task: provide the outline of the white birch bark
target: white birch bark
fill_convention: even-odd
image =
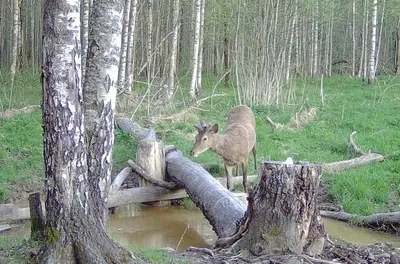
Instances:
[[[384,20],[385,14],[386,0],[382,0],[382,10],[381,14],[380,27],[378,41],[376,52],[375,65],[374,64],[375,72],[376,72],[378,68],[379,59],[381,47],[382,36]]]
[[[19,43],[18,43],[20,32],[20,0],[14,0],[13,3],[13,24],[12,45],[12,61],[10,69],[10,72],[11,82],[8,108],[11,109],[12,105],[13,94],[14,84],[15,75],[17,66],[18,52]]]
[[[123,21],[121,39],[120,60],[119,62],[117,88],[123,90],[126,79],[125,81],[125,75],[127,54],[128,36],[129,21],[130,13],[131,0],[125,0],[125,2],[123,10]]]
[[[196,92],[197,95],[201,93],[202,85],[202,78],[203,58],[203,54],[204,34],[204,18],[205,4],[206,0],[202,0],[201,3],[201,7],[200,14],[201,12],[200,19],[200,25],[199,44],[198,63],[197,83],[196,86],[197,91]]]
[[[316,4],[314,14],[314,29],[313,27],[314,33],[314,40],[313,47],[314,51],[313,56],[313,69],[312,74],[315,78],[316,77],[318,73],[319,49],[318,51],[319,37],[319,28],[318,19],[317,19],[319,15],[319,0],[316,0]]]
[[[134,55],[133,57],[134,49],[134,39],[136,24],[137,4],[137,0],[131,0],[129,24],[128,33],[127,59],[126,62],[126,75],[125,90],[129,93],[133,92],[132,91],[133,80],[134,72]]]
[[[190,89],[190,95],[192,100],[195,100],[197,96],[197,91],[198,91],[197,87],[198,81],[197,83],[198,75],[198,57],[199,53],[200,37],[200,29],[201,7],[201,0],[194,0],[194,13],[195,19],[194,36],[192,64],[192,75]]]
[[[147,56],[147,72],[148,82],[149,86],[153,77],[153,72],[152,67],[153,69],[152,60],[153,62],[152,55],[152,44],[153,24],[153,0],[147,0],[147,10],[148,14],[147,29],[147,48],[146,52]]]
[[[82,63],[81,67],[82,73],[82,80],[80,81],[84,82],[86,65],[87,52],[88,44],[88,37],[89,23],[90,5],[90,1],[88,0],[81,0],[81,41],[82,59],[81,63]]]
[[[175,83],[175,77],[177,65],[176,66],[178,47],[178,42],[179,26],[180,28],[179,21],[179,15],[180,1],[178,0],[174,0],[173,4],[173,25],[174,29],[173,33],[171,50],[170,63],[169,75],[167,93],[167,101],[171,101],[172,100],[175,89],[174,87]]]
[[[87,61],[86,77],[83,89],[84,93],[85,115],[87,119],[86,131],[88,147],[88,168],[89,179],[95,182],[93,186],[98,185],[98,189],[91,190],[90,195],[95,206],[99,211],[103,211],[103,216],[102,220],[103,228],[107,229],[107,219],[108,211],[106,205],[108,190],[111,183],[112,153],[114,142],[114,121],[117,87],[118,70],[122,27],[123,0],[114,1],[102,0],[98,0],[93,7],[92,14],[103,14],[101,15],[93,15],[90,21],[89,41]]]
[[[375,67],[376,51],[376,44],[377,14],[377,0],[373,0],[373,9],[371,17],[371,26],[372,30],[371,37],[371,43],[369,59],[368,84],[374,84],[376,81],[376,71]]]

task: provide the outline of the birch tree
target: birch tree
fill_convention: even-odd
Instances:
[[[377,0],[373,0],[373,9],[371,17],[371,26],[372,30],[371,37],[371,44],[369,60],[368,82],[370,84],[374,84],[376,81],[376,70],[375,66],[376,52],[376,44],[377,38],[376,40],[377,18]]]
[[[167,92],[167,101],[171,101],[174,93],[175,77],[177,65],[176,66],[177,58],[178,47],[179,19],[179,8],[180,10],[179,0],[174,0],[173,5],[173,33],[171,49],[170,65]]]
[[[190,89],[190,95],[192,100],[195,100],[197,96],[199,91],[198,82],[198,73],[199,61],[200,39],[201,15],[201,5],[202,0],[193,0],[195,1],[194,12],[195,17],[194,36],[193,48],[192,61],[192,73]]]
[[[123,17],[122,33],[121,38],[121,44],[120,57],[118,71],[118,79],[117,84],[118,88],[122,90],[124,87],[125,79],[126,73],[125,75],[126,65],[127,54],[128,38],[129,20],[130,16],[131,4],[131,0],[125,0],[124,6]]]
[[[12,103],[14,84],[15,75],[17,67],[18,53],[19,41],[18,43],[20,32],[20,1],[22,0],[14,0],[13,3],[13,25],[12,46],[12,61],[10,69],[11,84],[10,88],[10,92],[9,103],[8,108],[11,109]]]
[[[126,91],[131,94],[133,82],[133,78],[134,72],[133,74],[134,66],[134,55],[133,57],[134,49],[134,37],[136,25],[137,4],[137,0],[131,0],[130,13],[129,19],[128,38],[126,66],[125,87],[125,91]]]
[[[88,0],[81,0],[81,39],[82,59],[82,82],[84,82],[85,71],[86,67],[86,60],[87,54],[88,40],[89,20],[90,5],[90,1]]]
[[[110,136],[113,131],[113,100],[115,89],[116,69],[110,65],[111,57],[105,56],[119,43],[112,32],[120,26],[121,7],[119,1],[95,0],[89,38],[90,45],[88,59],[86,86],[95,84],[96,76],[100,77],[99,88],[92,97],[85,97],[87,107],[98,103],[98,108],[87,108],[88,118],[84,116],[81,77],[80,38],[80,0],[46,0],[44,4],[43,67],[43,125],[45,173],[46,177],[46,243],[37,258],[39,263],[106,263],[135,262],[131,254],[117,245],[108,237],[104,227],[104,191],[109,173],[110,151],[114,139]],[[85,124],[87,120],[90,135],[85,140]],[[94,71],[94,66],[110,66],[105,68],[99,68]],[[100,28],[104,33],[95,37]],[[94,150],[98,152],[97,157],[93,155]],[[96,163],[92,162],[94,158],[98,158]],[[110,38],[112,46],[108,46]],[[90,129],[95,124],[96,129]],[[101,110],[96,113],[90,111]],[[98,60],[102,65],[96,64]]]

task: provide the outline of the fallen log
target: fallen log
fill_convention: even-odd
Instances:
[[[13,204],[0,204],[0,222],[5,222],[7,223],[18,220],[25,220],[30,218],[30,212],[29,207],[27,208],[19,208]]]
[[[202,211],[207,220],[208,220],[219,237],[226,237],[232,235],[236,232],[239,221],[243,216],[246,209],[245,205],[199,165],[184,157],[181,152],[175,149],[166,149],[166,153],[167,173],[172,180],[185,187],[186,191],[192,200]]]
[[[140,187],[122,190],[120,190],[113,194],[109,194],[107,202],[107,207],[109,208],[127,204],[136,203],[140,203],[153,202],[167,200],[176,199],[180,198],[187,197],[187,195],[184,189],[180,189],[175,191],[171,191],[161,187],[155,186],[153,187]]]
[[[368,153],[358,157],[348,160],[340,161],[336,162],[326,163],[321,164],[323,171],[327,172],[331,174],[334,174],[342,170],[361,166],[376,162],[384,161],[385,159],[386,158],[382,155],[377,153]]]
[[[340,212],[324,211],[320,211],[321,216],[341,221],[350,222],[354,224],[371,228],[385,229],[391,232],[396,233],[400,233],[400,212],[382,213],[374,214],[367,216],[363,216],[347,213],[342,211]]]

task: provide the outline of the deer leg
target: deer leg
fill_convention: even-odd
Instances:
[[[252,149],[252,151],[254,158],[254,162],[255,170],[257,170],[257,166],[256,153],[256,145],[254,145]]]
[[[232,189],[233,191],[233,186],[234,188],[232,181],[232,172],[233,166],[229,166],[225,164],[224,163],[226,177],[227,179],[227,189],[231,191]]]
[[[244,192],[247,193],[247,176],[248,164],[248,160],[247,162],[243,162],[242,164],[243,180],[243,184]]]

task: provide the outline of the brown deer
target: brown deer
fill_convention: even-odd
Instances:
[[[202,119],[195,127],[197,129],[198,133],[195,138],[195,142],[191,151],[190,150],[190,155],[196,157],[208,149],[216,153],[222,157],[224,161],[225,172],[227,179],[227,187],[229,190],[233,190],[232,177],[232,168],[237,165],[241,165],[243,174],[243,183],[244,191],[247,192],[247,176],[249,152],[252,151],[254,156],[254,164],[256,169],[256,142],[255,121],[255,117],[252,111],[248,106],[240,105],[231,109],[226,123],[225,134],[218,134],[218,124],[210,125],[212,124],[205,124]]]

